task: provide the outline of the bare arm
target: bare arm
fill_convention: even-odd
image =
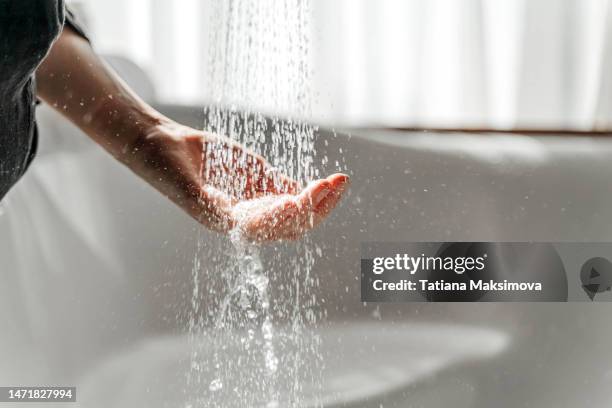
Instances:
[[[132,146],[148,127],[156,125],[169,120],[143,101],[96,55],[88,42],[70,29],[66,27],[49,54],[37,71],[38,96],[69,119],[117,158],[125,162],[130,160],[130,155],[126,153],[125,146]]]
[[[89,43],[66,27],[37,72],[39,97],[60,112],[119,160],[198,220],[211,229],[226,232],[236,225],[235,207],[239,200],[255,198],[263,194],[283,195],[275,205],[250,220],[247,226],[247,234],[255,240],[295,239],[322,220],[337,203],[348,182],[348,177],[339,174],[320,180],[301,191],[297,183],[283,176],[271,178],[266,161],[225,137],[205,133],[179,124],[169,119],[144,102],[96,55]],[[224,191],[217,180],[244,177],[246,190],[237,193]],[[214,177],[203,173],[202,157],[209,158],[216,156],[232,157],[231,162],[215,163]],[[229,155],[217,154],[222,151],[230,151]]]

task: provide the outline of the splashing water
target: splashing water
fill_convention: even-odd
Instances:
[[[248,242],[242,235],[242,227],[248,216],[279,198],[268,197],[240,203],[234,210],[238,224],[230,234],[229,243],[207,237],[206,233],[200,232],[193,270],[193,292],[190,304],[189,328],[193,351],[188,379],[191,407],[285,407],[318,406],[317,397],[322,366],[318,338],[311,329],[323,316],[317,305],[316,292],[318,281],[311,273],[315,253],[321,252],[306,238],[298,243],[273,246],[273,256],[266,256],[271,251]],[[211,48],[209,72],[213,105],[205,110],[205,130],[232,138],[268,159],[273,167],[304,184],[318,177],[315,167],[314,141],[316,128],[302,120],[310,115],[310,6],[308,1],[296,0],[227,1],[215,0],[211,17]],[[216,180],[230,193],[240,196],[235,180]],[[291,114],[294,118],[282,120],[274,115],[266,116],[261,112]]]

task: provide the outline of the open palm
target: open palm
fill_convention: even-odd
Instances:
[[[303,188],[295,181],[276,171],[261,157],[247,150],[237,143],[227,138],[199,131],[169,121],[158,126],[137,144],[134,154],[141,158],[129,166],[155,187],[175,202],[194,218],[213,230],[226,232],[239,227],[243,235],[253,241],[291,240],[296,239],[320,223],[338,203],[348,184],[348,175],[335,174],[325,179],[315,181]]]

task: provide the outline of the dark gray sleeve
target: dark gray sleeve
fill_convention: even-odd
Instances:
[[[65,8],[65,13],[64,26],[67,26],[74,30],[77,34],[81,36],[89,42],[91,42],[78,18],[76,16],[68,6],[64,6]],[[40,99],[36,98],[36,105],[40,104]]]
[[[77,17],[70,8],[66,5],[65,22],[65,26],[67,26],[74,30],[78,34],[88,41],[91,42],[88,36],[83,28],[83,26]]]

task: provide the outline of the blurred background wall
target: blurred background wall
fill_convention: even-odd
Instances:
[[[322,124],[352,126],[406,126],[577,129],[586,130],[612,128],[612,0],[311,0],[313,17],[314,119]],[[208,101],[211,87],[207,79],[211,0],[72,0],[72,4],[85,19],[97,49],[103,53],[127,57],[142,67],[152,77],[159,100],[167,103],[200,104]],[[273,4],[274,0],[261,0]]]

